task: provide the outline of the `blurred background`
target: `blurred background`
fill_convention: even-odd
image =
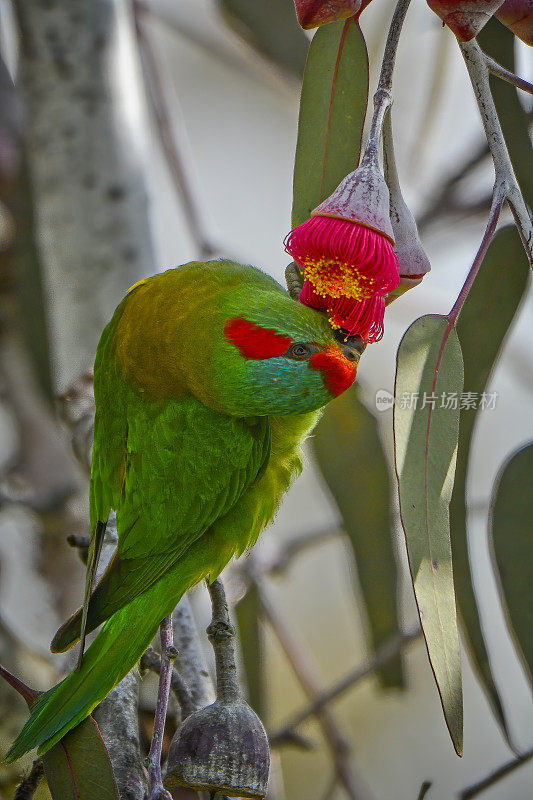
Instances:
[[[47,646],[60,621],[80,603],[85,568],[65,536],[88,532],[87,479],[71,454],[71,442],[83,449],[83,405],[75,406],[80,376],[90,370],[99,335],[127,288],[141,277],[194,259],[224,256],[260,267],[282,283],[287,260],[282,241],[289,230],[300,85],[308,44],[288,0],[265,3],[242,0],[146,0],[132,4],[115,0],[0,0],[0,43],[3,62],[0,101],[1,358],[0,444],[0,660],[38,688],[47,687],[60,669]],[[274,735],[318,693],[368,662],[377,647],[401,629],[415,637],[402,649],[403,673],[398,659],[358,680],[328,707],[326,721],[307,718],[291,741],[281,738],[274,752],[271,796],[289,800],[355,797],[340,774],[345,770],[377,800],[416,800],[424,781],[431,781],[430,800],[460,797],[460,791],[514,757],[465,650],[463,654],[465,715],[464,758],[458,760],[449,739],[423,641],[416,634],[417,620],[392,478],[371,476],[377,465],[392,464],[392,410],[376,408],[376,391],[393,391],[396,349],[408,325],[421,314],[449,312],[483,234],[493,177],[473,94],[454,38],[422,0],[413,0],[399,46],[393,114],[397,162],[406,198],[416,214],[433,269],[421,285],[388,307],[384,340],[368,348],[359,367],[359,390],[342,409],[362,421],[363,435],[348,424],[345,441],[362,445],[344,473],[370,492],[381,510],[361,534],[345,535],[351,488],[343,481],[335,501],[326,465],[346,457],[338,400],[308,449],[306,469],[286,498],[274,526],[262,535],[251,562],[261,573],[262,602],[246,565],[227,570],[227,587],[241,625],[243,678],[269,732]],[[506,456],[533,438],[532,306],[524,296],[487,389],[498,394],[495,407],[478,413],[469,462],[467,498],[469,548],[482,628],[514,751],[532,749],[533,705],[526,674],[508,632],[490,559],[487,525],[492,486]],[[360,18],[370,57],[370,92],[374,88],[394,2],[375,0]],[[528,800],[533,794],[533,762],[528,762],[482,793],[488,799]],[[495,21],[485,30],[486,41],[514,53],[517,73],[532,80],[531,51]],[[0,686],[0,746],[5,749],[27,714],[10,689]],[[510,109],[531,121],[531,100],[507,87]],[[210,619],[206,592],[199,587],[193,597],[200,631]],[[0,798],[12,798],[18,767],[0,770]],[[56,428],[55,396],[70,398],[69,427]],[[382,551],[372,548],[372,525],[390,535]],[[492,319],[482,314],[478,324],[489,341]],[[339,741],[348,745],[348,755],[339,760]],[[17,80],[17,91],[10,88],[8,74]]]

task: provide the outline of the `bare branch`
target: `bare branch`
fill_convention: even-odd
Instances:
[[[146,788],[146,772],[143,767],[140,748],[137,710],[138,698],[138,675],[136,671],[131,671],[96,708],[93,713],[107,748],[120,794],[121,800],[144,800]]]
[[[176,668],[172,668],[170,686],[175,694],[181,709],[183,719],[190,715],[197,707],[194,702],[190,691],[186,683]],[[150,646],[142,656],[140,662],[140,670],[150,670],[160,675],[162,661],[161,656]]]
[[[393,637],[378,649],[373,659],[359,667],[337,682],[327,690],[318,694],[303,710],[296,715],[278,731],[271,735],[270,740],[273,745],[285,743],[294,735],[294,729],[311,716],[315,715],[329,703],[353,687],[364,678],[372,674],[398,655],[406,646],[420,638],[421,634],[419,626],[406,634]]]
[[[278,574],[284,571],[290,564],[293,558],[309,548],[345,534],[344,530],[338,526],[324,528],[296,535],[286,540],[273,540],[265,543],[260,550],[247,557],[243,565],[242,573],[245,580],[250,576],[251,564],[253,573],[259,576],[267,573]]]
[[[44,776],[44,769],[41,757],[34,760],[30,773],[21,781],[15,793],[13,800],[31,800],[33,797],[37,789],[40,782]]]
[[[392,104],[392,80],[397,48],[404,20],[411,0],[398,0],[390,26],[386,43],[377,91],[374,96],[374,111],[367,145],[361,161],[361,165],[370,164],[377,164],[385,110]]]
[[[424,781],[421,786],[417,800],[424,800],[425,797],[432,785],[432,781]]]
[[[499,195],[503,192],[509,204],[519,233],[530,262],[533,267],[533,226],[513,169],[490,88],[489,79],[489,72],[484,54],[475,40],[468,42],[457,42],[463,55],[474,91],[495,169],[495,185],[493,210],[499,200]]]
[[[177,191],[182,202],[188,228],[202,258],[208,258],[217,254],[218,249],[210,240],[204,229],[198,201],[194,194],[186,166],[186,161],[183,157],[175,137],[168,105],[158,71],[156,58],[148,37],[143,28],[142,17],[145,12],[145,5],[134,1],[135,22],[144,75],[147,87],[147,93],[159,134],[164,153]]]
[[[504,67],[497,62],[485,53],[483,53],[484,59],[489,72],[532,95],[533,93],[533,85],[524,79]]]
[[[163,787],[161,767],[161,760],[166,718],[172,671],[172,663],[177,654],[173,642],[172,617],[167,615],[162,621],[160,625],[161,657],[158,692],[154,720],[154,724],[150,748],[148,756],[149,772],[149,789],[148,800],[172,800],[171,794]]]
[[[530,761],[533,757],[533,748],[503,765],[487,776],[480,781],[462,790],[459,796],[459,800],[470,800],[511,773],[517,768]]]

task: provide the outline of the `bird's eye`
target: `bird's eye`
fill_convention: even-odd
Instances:
[[[288,350],[286,354],[288,357],[299,360],[303,360],[308,359],[311,355],[311,350],[306,344],[296,343],[291,346]]]

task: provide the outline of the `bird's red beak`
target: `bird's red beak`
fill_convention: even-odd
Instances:
[[[331,346],[324,351],[313,354],[308,362],[310,367],[322,372],[322,376],[326,387],[335,398],[349,388],[355,380],[357,372],[358,361],[350,361],[336,346]]]

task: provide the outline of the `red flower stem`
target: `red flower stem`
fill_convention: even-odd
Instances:
[[[374,111],[367,145],[361,163],[364,166],[377,165],[379,147],[385,112],[392,102],[392,82],[396,53],[403,24],[411,0],[398,0],[391,22],[385,47],[378,87],[373,99],[374,103]]]
[[[468,296],[494,235],[496,228],[506,196],[506,194],[501,186],[495,189],[489,217],[481,243],[476,255],[473,263],[461,290],[453,306],[448,315],[448,319],[447,334],[455,326],[462,308]]]
[[[161,656],[161,663],[158,692],[154,722],[154,726],[148,759],[149,765],[149,791],[148,800],[172,800],[172,795],[162,786],[161,759],[166,717],[172,674],[172,662],[175,655],[175,650],[173,644],[172,615],[164,618],[160,626]]]

